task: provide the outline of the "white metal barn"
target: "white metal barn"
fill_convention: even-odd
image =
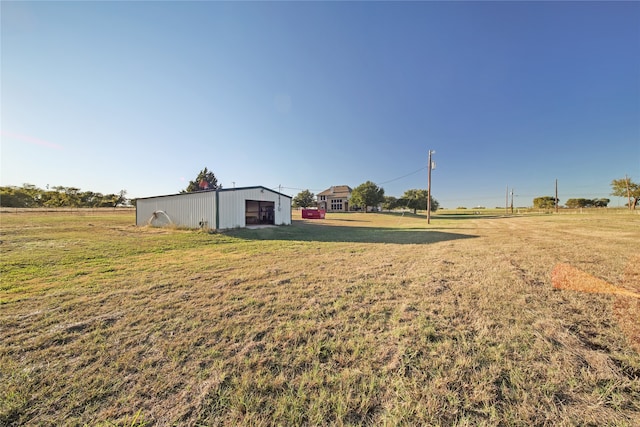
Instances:
[[[143,226],[148,225],[159,226],[172,225],[189,228],[206,228],[219,230],[245,227],[253,225],[291,225],[291,197],[261,186],[212,190],[136,199],[136,226]]]

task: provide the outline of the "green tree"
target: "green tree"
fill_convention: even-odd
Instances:
[[[593,200],[593,206],[596,207],[607,207],[610,202],[610,199],[606,198],[599,198]]]
[[[117,207],[120,196],[112,193],[102,196],[102,197],[98,205],[98,207]]]
[[[81,204],[80,199],[80,190],[79,188],[71,187],[65,187],[63,191],[64,191],[66,198],[66,206],[73,207],[80,207]]]
[[[554,208],[556,203],[556,198],[554,197],[548,196],[544,196],[542,197],[538,197],[533,199],[533,206],[536,208],[545,209],[549,209]]]
[[[128,200],[126,197],[127,191],[124,189],[122,189],[118,194],[118,196],[115,202],[115,206],[113,207],[119,206],[126,205],[128,201]]]
[[[78,188],[74,187],[55,186],[50,190],[42,190],[30,184],[24,184],[23,187],[0,187],[0,205],[4,207],[18,207],[23,208],[46,207],[113,207],[127,204],[126,190],[122,190],[117,194],[112,194],[104,195],[90,191],[82,191]]]
[[[12,186],[0,187],[0,206],[4,207],[27,208],[38,206],[39,194],[29,188],[25,188],[26,184],[21,188]]]
[[[28,207],[42,207],[42,199],[44,191],[34,185],[24,183],[21,190],[28,196],[31,200]]]
[[[126,190],[122,190],[117,194],[109,194],[102,196],[97,205],[99,207],[112,207],[114,208],[118,206],[125,205],[127,202],[126,194]]]
[[[393,196],[385,196],[382,204],[382,208],[389,211],[397,208],[401,206],[400,201],[401,203],[401,200]]]
[[[629,178],[623,178],[621,179],[614,179],[611,183],[612,191],[611,195],[630,199],[630,203],[627,204],[629,208],[635,210],[636,207],[640,199],[640,183],[635,183]]]
[[[593,200],[589,199],[581,198],[571,198],[566,201],[565,204],[566,207],[575,209],[576,208],[582,208],[589,207],[593,206]]]
[[[208,190],[212,190],[222,188],[222,186],[218,184],[217,178],[216,178],[214,173],[210,171],[206,167],[202,170],[201,170],[194,181],[190,181],[186,189],[180,192],[185,193]]]
[[[569,208],[580,208],[603,207],[607,207],[611,200],[604,198],[589,199],[583,198],[572,198],[565,201],[565,206]]]
[[[350,202],[352,206],[357,206],[363,208],[366,213],[368,207],[374,207],[380,205],[384,200],[384,189],[377,186],[374,182],[368,181],[353,189],[351,195]]]
[[[84,191],[79,194],[80,200],[81,205],[85,207],[96,207],[102,197],[102,194],[89,191]]]
[[[306,208],[314,205],[315,199],[315,194],[306,189],[297,194],[293,199],[293,206],[297,208],[299,207]]]
[[[402,197],[401,196],[402,205],[413,210],[415,215],[418,209],[423,210],[427,210],[427,203],[428,191],[424,189],[409,189],[411,190],[406,190]],[[431,196],[431,211],[435,211],[439,208],[439,203]]]
[[[43,198],[43,205],[47,207],[60,207],[71,206],[69,202],[69,198],[64,186],[54,186],[51,191],[46,192]]]

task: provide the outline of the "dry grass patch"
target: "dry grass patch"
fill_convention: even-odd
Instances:
[[[567,263],[611,283],[628,276],[622,259],[637,242],[637,217],[616,216],[615,224],[602,217],[545,216],[521,218],[434,219],[428,227],[423,217],[370,214],[330,215],[326,223],[295,220],[293,226],[215,234],[176,230],[167,231],[132,227],[133,217],[38,217],[25,214],[2,218],[0,334],[0,425],[102,425],[106,423],[156,425],[637,425],[640,421],[640,358],[613,314],[614,296],[554,290],[549,272],[557,263]],[[608,231],[594,242],[584,230]]]
[[[621,329],[625,332],[631,343],[638,353],[640,353],[640,300],[636,299],[621,297],[617,297],[614,306],[614,313],[620,324]],[[625,270],[623,281],[625,287],[640,293],[640,254],[630,258]]]
[[[621,328],[625,333],[633,346],[640,351],[640,293],[634,292],[624,288],[612,285],[585,272],[579,270],[567,264],[559,264],[552,270],[552,283],[555,288],[591,293],[601,293],[618,296],[614,305],[614,312]],[[640,264],[640,256],[636,255],[630,258],[626,268],[623,283],[626,287],[640,290],[640,276],[637,269]]]
[[[605,281],[597,278],[587,273],[577,269],[567,264],[559,264],[552,270],[552,283],[555,288],[592,293],[599,293],[625,296],[633,298],[640,298],[640,294],[612,285]]]

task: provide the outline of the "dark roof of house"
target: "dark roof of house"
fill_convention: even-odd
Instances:
[[[349,186],[345,185],[339,185],[337,186],[333,186],[328,189],[321,192],[316,195],[335,197],[333,198],[347,197],[351,194],[352,190]]]

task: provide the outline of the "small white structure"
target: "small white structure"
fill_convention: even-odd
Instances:
[[[238,228],[254,225],[291,225],[291,197],[261,186],[212,190],[136,199],[136,225],[141,226],[149,225],[156,226],[174,225],[179,227],[194,228],[205,228],[219,230]]]

